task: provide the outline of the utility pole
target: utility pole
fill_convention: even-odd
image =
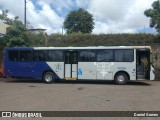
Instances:
[[[62,25],[62,34],[63,36],[64,25]]]
[[[24,0],[24,20],[25,30],[26,28],[26,0]]]

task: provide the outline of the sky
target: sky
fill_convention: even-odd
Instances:
[[[58,33],[62,33],[62,31],[63,23],[67,15],[70,11],[75,10],[79,8],[83,8],[85,9],[93,15],[94,20],[95,24],[94,28],[92,32],[94,34],[104,34],[125,33],[156,33],[156,30],[149,27],[149,19],[151,18],[147,18],[144,14],[144,10],[151,8],[151,4],[156,0],[26,0],[27,2],[27,19],[28,27],[33,28],[41,28],[46,29],[47,34]],[[19,16],[20,21],[24,21],[24,0],[0,0],[0,14],[2,9],[3,10],[8,9],[9,11],[9,17],[12,18],[15,16]]]

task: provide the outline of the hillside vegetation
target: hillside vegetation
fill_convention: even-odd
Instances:
[[[48,46],[60,47],[67,46],[124,46],[141,45],[149,45],[153,44],[160,43],[159,36],[151,34],[103,34],[99,35],[87,34],[74,34],[66,35],[56,34],[52,34],[48,36]],[[30,46],[46,46],[42,43],[44,42],[44,38],[43,35],[37,35],[35,38],[35,35],[31,35],[29,36],[30,42]]]

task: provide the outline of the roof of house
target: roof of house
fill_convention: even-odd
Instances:
[[[28,31],[45,31],[47,29],[36,28],[38,29],[28,29]]]

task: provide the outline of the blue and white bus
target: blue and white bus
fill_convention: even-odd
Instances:
[[[46,83],[52,83],[56,80],[64,79],[65,80],[113,80],[117,84],[125,84],[129,81],[136,80],[154,80],[155,76],[154,71],[152,64],[152,52],[150,46],[116,46],[110,47],[100,46],[98,47],[38,47],[30,48],[26,47],[22,48],[6,48],[5,53],[4,67],[5,75],[6,76],[22,78],[35,78],[42,79]]]

